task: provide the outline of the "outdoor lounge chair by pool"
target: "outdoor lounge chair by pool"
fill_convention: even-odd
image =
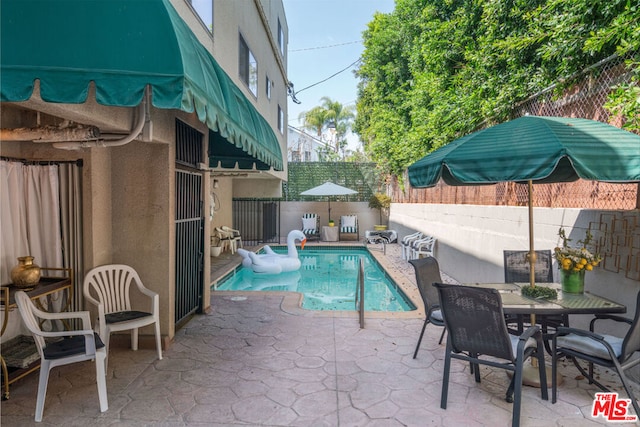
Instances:
[[[302,217],[302,226],[301,230],[306,236],[308,240],[320,240],[320,218],[318,214],[312,213],[305,213]]]
[[[339,231],[339,240],[359,240],[358,223],[358,219],[356,215],[347,215],[345,216],[341,216],[340,220]]]

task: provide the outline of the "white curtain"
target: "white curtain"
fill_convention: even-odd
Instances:
[[[10,271],[18,263],[17,258],[21,256],[30,255],[34,257],[34,263],[42,267],[63,267],[60,215],[58,165],[31,165],[16,161],[1,161],[0,163],[0,229],[2,234],[0,275],[1,283],[10,283]]]

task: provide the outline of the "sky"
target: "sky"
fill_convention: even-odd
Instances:
[[[354,66],[348,67],[358,60],[363,50],[362,33],[373,18],[374,12],[391,13],[394,7],[394,0],[283,0],[288,28],[288,79],[293,83],[297,98],[302,104],[296,104],[289,97],[288,106],[288,124],[301,130],[303,124],[299,119],[299,115],[321,104],[321,98],[326,96],[345,105],[355,105],[357,94],[357,80],[353,74]],[[357,135],[348,135],[349,148],[355,150],[359,145]],[[339,72],[336,76],[330,77]]]

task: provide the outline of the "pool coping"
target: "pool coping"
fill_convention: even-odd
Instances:
[[[306,246],[321,246],[364,247],[398,286],[416,308],[409,311],[385,312],[375,311],[365,311],[365,318],[380,319],[407,319],[424,318],[425,314],[423,303],[416,285],[400,267],[396,266],[386,254],[385,248],[380,245],[359,243],[355,244],[337,244],[327,245],[323,241],[319,244]],[[308,317],[343,318],[351,318],[358,319],[359,315],[356,310],[343,311],[333,310],[309,310],[302,307],[303,294],[299,292],[283,291],[259,291],[264,294],[282,296],[281,308],[283,312],[294,315]],[[218,295],[223,298],[246,297],[255,295],[255,291],[226,291],[214,289],[215,285],[232,273],[242,264],[240,260],[221,274],[220,278],[210,283],[211,288],[211,297]],[[414,270],[407,265],[412,276]],[[256,249],[261,250],[262,246]]]

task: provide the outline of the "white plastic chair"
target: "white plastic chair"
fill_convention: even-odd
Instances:
[[[404,237],[400,242],[401,246],[401,253],[402,259],[409,260],[411,256],[411,244],[415,241],[423,237],[423,232],[415,232]]]
[[[22,291],[17,291],[15,297],[18,308],[24,323],[33,336],[41,361],[35,416],[36,423],[42,421],[45,400],[50,370],[55,367],[95,359],[96,369],[96,378],[101,412],[105,412],[108,408],[108,404],[106,384],[106,348],[100,338],[93,330],[91,326],[90,315],[89,311],[52,313],[42,311],[37,308],[26,293]],[[82,330],[47,332],[42,330],[40,326],[40,320],[69,320],[71,319],[81,319]],[[54,342],[45,342],[45,338],[63,338]]]
[[[243,246],[241,234],[239,230],[233,229],[227,226],[222,226],[221,229],[225,232],[229,234],[229,237],[231,241],[232,249],[232,253],[236,252],[238,248],[243,248]]]
[[[223,230],[223,227],[215,227],[215,236],[218,238],[223,249],[223,251],[227,249],[233,254],[235,253],[235,247],[234,243],[233,232]]]
[[[98,308],[97,329],[106,346],[107,357],[108,357],[110,333],[120,331],[131,330],[131,347],[135,352],[138,348],[138,328],[149,325],[155,324],[155,334],[158,359],[162,359],[159,316],[159,298],[158,294],[146,288],[143,284],[137,272],[130,266],[119,264],[113,264],[96,267],[89,271],[84,279],[83,290],[86,300]],[[144,311],[137,310],[132,306],[131,289],[133,283],[136,288],[146,299],[148,303]]]
[[[430,256],[434,256],[434,250],[436,239],[431,236],[425,236],[424,238],[413,242],[411,249],[411,259],[416,259],[420,258],[420,255]]]

